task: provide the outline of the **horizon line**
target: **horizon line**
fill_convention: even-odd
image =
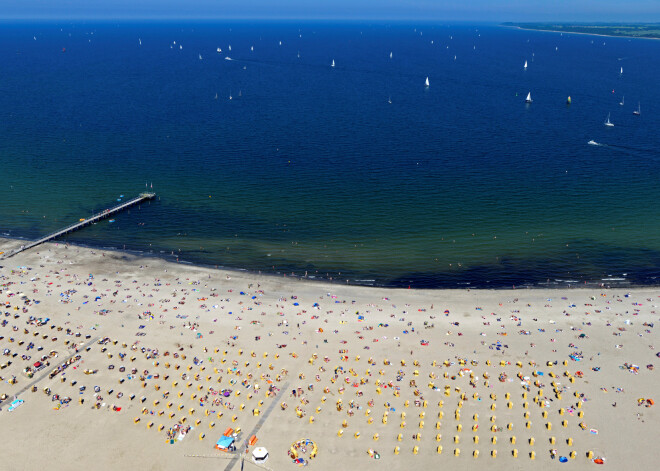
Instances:
[[[161,16],[24,16],[0,17],[0,21],[117,21],[246,21],[312,21],[327,22],[344,21],[349,22],[370,21],[403,23],[401,22],[444,23],[490,24],[504,25],[508,23],[513,24],[533,23],[540,24],[587,24],[591,25],[652,24],[660,24],[659,20],[650,22],[640,20],[628,21],[602,20],[598,21],[560,20],[503,20],[497,21],[489,20],[454,19],[409,17],[405,18],[399,17],[394,18],[382,17],[356,17],[350,18],[341,16],[329,17],[303,16],[305,17],[249,16],[216,16],[212,17],[204,16],[171,16],[167,15]]]

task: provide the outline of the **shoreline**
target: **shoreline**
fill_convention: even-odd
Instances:
[[[612,35],[580,32],[576,32],[557,30],[546,29],[526,28],[514,25],[504,25],[502,24],[498,26],[516,29],[524,31],[550,32],[554,33],[571,34],[605,37],[618,38],[639,39],[656,40],[660,40],[660,38],[646,37],[633,36],[621,35]]]
[[[410,289],[416,283],[382,284],[375,282],[371,284],[361,283],[357,280],[336,279],[319,276],[306,276],[293,273],[288,274],[281,271],[257,270],[194,262],[195,261],[180,260],[174,255],[160,253],[100,246],[78,243],[52,241],[42,245],[52,244],[69,245],[75,247],[99,251],[104,251],[136,257],[161,260],[165,262],[213,270],[222,270],[230,272],[247,274],[251,276],[301,280],[324,283],[335,285],[365,287],[401,290]],[[554,290],[584,288],[618,288],[622,289],[649,288],[660,286],[660,278],[657,282],[641,283],[634,283],[618,276],[610,280],[604,278],[589,280],[561,280],[555,279],[537,283],[525,281],[508,284],[486,281],[481,283],[473,282],[458,281],[449,285],[426,286],[418,284],[413,288],[433,291],[470,289],[479,290],[504,290],[520,288],[535,290],[540,289],[550,289]],[[2,235],[0,239],[0,247],[10,241],[28,241],[32,239]],[[0,259],[0,263],[8,261],[14,257],[4,260]],[[29,250],[40,250],[38,246]]]

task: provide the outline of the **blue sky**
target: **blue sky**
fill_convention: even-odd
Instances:
[[[0,0],[0,18],[216,18],[273,18],[310,19],[314,18],[341,19],[421,19],[455,21],[652,21],[660,22],[660,0],[17,0]]]

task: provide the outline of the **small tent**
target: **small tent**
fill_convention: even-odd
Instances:
[[[235,450],[234,444],[235,438],[231,436],[222,436],[216,443],[215,448],[221,451],[227,452]]]
[[[253,461],[257,463],[262,463],[268,460],[269,454],[266,448],[262,447],[258,447],[253,450],[252,455]]]

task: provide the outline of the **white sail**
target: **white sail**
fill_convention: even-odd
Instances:
[[[620,69],[620,74],[624,73],[623,72],[622,66]]]
[[[333,58],[331,65],[331,67],[335,67],[335,62]]]
[[[527,69],[528,65],[527,61],[525,61],[524,65],[524,69]]]
[[[216,51],[218,52],[216,53],[221,53],[222,51],[222,50],[219,46]]]
[[[430,86],[429,79],[427,76],[425,82],[425,87],[429,87]]]
[[[620,103],[621,107],[622,106],[624,105],[625,97],[626,96],[622,96],[622,101]]]
[[[393,56],[392,52],[391,51],[389,57],[391,60]]]
[[[604,125],[610,127],[614,126],[612,122],[611,124],[610,117],[610,113],[608,113],[608,115],[607,119],[604,124],[606,124]]]
[[[531,96],[531,92],[529,92],[527,96],[525,101],[528,103],[531,103],[532,101]]]

